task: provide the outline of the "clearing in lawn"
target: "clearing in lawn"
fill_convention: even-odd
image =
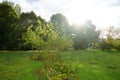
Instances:
[[[71,50],[67,51],[61,52],[61,59],[63,63],[68,64],[71,66],[69,67],[73,69],[71,70],[74,70],[74,74],[73,74],[76,78],[76,80],[120,80],[120,52],[118,51],[111,51],[88,50]],[[38,78],[44,76],[42,75],[37,75],[36,72],[38,70],[43,67],[40,67],[44,65],[42,63],[39,59],[38,61],[34,60],[31,59],[31,55],[35,54],[35,52],[31,52],[19,51],[17,52],[0,52],[0,80],[41,80]],[[46,79],[43,80],[47,80],[47,77]]]

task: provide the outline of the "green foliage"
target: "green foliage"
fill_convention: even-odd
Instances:
[[[115,49],[120,50],[120,39],[117,39],[112,42],[114,43],[112,43]]]
[[[21,9],[19,5],[14,3],[10,1],[2,0],[4,1],[0,3],[0,45],[0,49],[3,50],[26,50],[36,49],[51,50],[58,50],[58,52],[64,50],[66,50],[73,45],[74,49],[83,49],[91,48],[95,49],[100,47],[101,48],[104,50],[120,50],[120,28],[110,27],[104,32],[102,33],[104,33],[106,37],[105,40],[99,42],[99,39],[100,31],[96,31],[96,26],[89,20],[86,21],[85,24],[79,25],[74,25],[70,26],[65,16],[62,14],[61,13],[53,14],[50,19],[49,23],[45,20],[39,16],[36,15],[33,11],[21,13]],[[73,39],[73,43],[72,41]]]
[[[67,64],[59,64],[58,63],[51,65],[51,67],[47,70],[47,74],[49,78],[49,80],[64,80],[68,79],[68,75],[69,77],[71,73],[71,67]]]
[[[40,46],[43,45],[43,41],[41,37],[40,38],[40,34],[43,34],[41,32],[43,31],[39,31],[42,29],[36,28],[36,30],[34,32],[31,28],[33,27],[31,25],[28,30],[24,36],[23,37],[28,44],[29,42],[32,46],[33,47],[38,48],[36,49],[40,50]]]
[[[39,16],[38,18],[35,13],[33,11],[25,13],[21,13],[21,9],[19,5],[14,3],[10,1],[5,1],[7,0],[3,1],[4,2],[0,3],[0,36],[1,36],[0,40],[1,44],[0,45],[0,49],[5,50],[5,49],[10,50],[21,50],[19,49],[25,50],[30,49],[34,49],[30,43],[28,44],[23,44],[26,42],[22,39],[22,35],[26,33],[28,29],[29,26],[33,25],[32,29],[30,30],[34,30],[37,28],[35,27],[39,25],[39,22],[37,21],[41,21],[41,24],[44,25],[46,24],[46,21]]]
[[[120,40],[118,39],[114,39],[116,40],[112,40],[111,42],[105,40],[101,41],[101,44],[100,45],[102,50],[114,50],[112,49],[120,50]]]
[[[30,12],[25,13],[21,13],[20,18],[18,22],[18,26],[21,27],[22,31],[22,32],[26,32],[29,26],[32,25],[35,27],[40,24],[37,22],[39,19],[33,11]],[[41,21],[41,20],[40,19],[40,21]]]
[[[59,36],[64,36],[62,35],[66,34],[66,30],[68,26],[69,28],[69,24],[65,16],[60,13],[58,13],[56,14],[51,16],[50,22],[52,23],[55,31],[57,32]]]
[[[0,49],[3,49],[1,50],[6,49],[11,49],[11,47],[14,48],[14,45],[18,44],[16,43],[17,39],[16,33],[17,29],[18,28],[14,25],[16,25],[16,21],[18,20],[18,17],[16,13],[12,7],[6,4],[2,3],[0,3],[0,37],[1,35],[0,40]]]
[[[79,50],[79,49],[83,49],[83,50],[87,48],[88,48],[88,40],[84,34],[79,34],[75,35],[75,37],[73,41],[73,45],[74,49]]]
[[[29,26],[28,30],[27,31],[24,35],[23,38],[26,42],[31,44],[32,46],[33,47],[39,50],[44,49],[45,49],[50,45],[51,45],[50,41],[51,43],[51,39],[52,41],[54,36],[55,38],[54,34],[55,35],[53,31],[51,26],[49,26],[49,24],[44,25],[41,21],[38,21],[39,25],[34,29],[36,30],[33,30],[33,26]]]
[[[21,9],[19,5],[14,3],[14,2],[6,0],[3,0],[2,4],[7,5],[11,7],[12,7],[13,11],[14,10],[18,17],[19,17],[21,13]]]
[[[68,50],[70,46],[71,42],[71,39],[70,41],[68,37],[64,35],[65,36],[58,37],[56,41],[57,41],[57,44],[56,44],[59,52],[60,51]]]
[[[31,12],[23,13],[20,15],[20,18],[18,22],[19,32],[18,30],[20,39],[21,43],[20,42],[21,47],[20,45],[21,49],[25,50],[30,49],[28,50],[32,49],[36,49],[36,47],[30,43],[26,44],[23,43],[27,42],[23,39],[22,38],[24,34],[28,32],[28,28],[29,29],[33,32],[37,29],[35,28],[41,27],[41,31],[43,29],[45,29],[48,24],[46,21],[39,16],[37,16],[32,10]],[[43,28],[44,26],[45,28]],[[31,26],[33,27],[30,27]],[[46,30],[47,32],[47,29]]]
[[[112,49],[120,50],[120,38],[119,34],[120,36],[119,28],[109,27],[106,31],[106,36],[105,34],[106,38],[102,40],[100,45],[102,50],[114,50]]]
[[[57,46],[58,51],[60,51],[68,49],[71,43],[70,34],[69,35],[67,29],[69,29],[69,24],[65,16],[59,13],[56,14],[51,16],[51,18],[50,22],[53,26],[53,30],[56,32],[57,36],[55,43],[56,43],[56,48]]]

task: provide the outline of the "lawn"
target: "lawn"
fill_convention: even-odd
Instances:
[[[65,51],[61,53],[62,57],[62,61],[65,63],[69,64],[75,71],[74,75],[77,77],[77,80],[120,80],[120,52],[118,51],[109,51],[91,50],[68,50],[70,51]],[[37,80],[38,76],[35,74],[36,70],[38,70],[41,66],[42,65],[40,61],[31,60],[30,56],[35,52],[16,51],[18,52],[13,51],[15,52],[0,52],[0,80]]]
[[[32,53],[30,52],[24,52],[21,51],[17,52],[0,52],[0,80],[37,80],[37,77],[34,73],[36,69],[40,67],[41,63],[40,65],[40,62],[31,60],[30,57]]]
[[[74,51],[64,52],[64,56],[63,61],[67,62],[68,63],[73,65],[76,70],[76,75],[78,76],[78,80],[120,80],[120,52],[111,52],[105,51],[107,52],[99,51],[88,50],[84,51]]]

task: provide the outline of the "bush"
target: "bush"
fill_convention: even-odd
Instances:
[[[78,37],[77,35],[73,41],[73,48],[77,50],[84,50],[88,48],[88,42],[86,38],[84,37],[86,36],[82,36],[82,38],[79,34]]]
[[[113,45],[115,49],[120,50],[120,39],[117,39],[113,41]]]
[[[73,72],[70,65],[66,64],[54,63],[56,64],[51,65],[50,67],[46,72],[46,73],[48,76],[50,80],[66,80],[70,77],[68,76],[71,76],[72,72]]]
[[[103,39],[100,43],[100,48],[103,50],[120,50],[120,40],[118,39],[117,41],[117,39],[110,41],[108,41],[104,39],[104,41]]]

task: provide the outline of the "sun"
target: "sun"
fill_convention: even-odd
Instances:
[[[92,7],[94,7],[90,4],[87,4],[85,1],[87,0],[77,0],[79,1],[75,1],[71,3],[70,8],[69,14],[66,15],[68,20],[70,24],[80,24],[84,22],[84,21],[90,19],[88,20],[92,19],[93,11]],[[86,4],[86,5],[85,6],[85,4]]]
[[[80,24],[84,22],[86,20],[91,20],[94,25],[96,25],[96,28],[101,29],[103,29],[107,27],[114,26],[119,26],[115,24],[117,24],[120,22],[117,21],[119,16],[120,12],[118,12],[118,9],[120,8],[112,7],[108,7],[99,5],[94,2],[97,0],[71,0],[74,2],[71,2],[70,7],[69,13],[66,14],[68,15],[65,15],[67,18],[70,24]]]
[[[69,17],[68,19],[70,24],[81,24],[85,22],[83,21],[90,19],[86,17],[81,15],[73,14],[74,16]]]

